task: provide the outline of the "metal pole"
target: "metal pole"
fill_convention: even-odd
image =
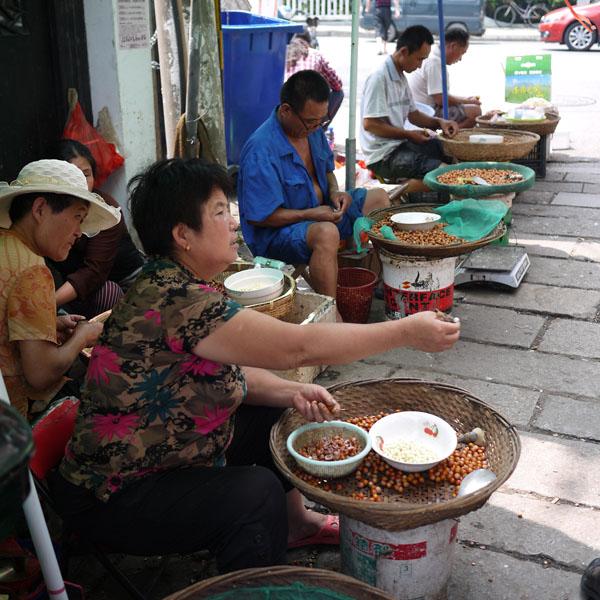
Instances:
[[[357,85],[357,73],[358,51],[359,0],[352,0],[352,20],[351,43],[350,81],[349,102],[349,121],[348,136],[346,140],[346,176],[345,189],[348,191],[355,188],[356,156],[356,107]]]
[[[442,96],[443,118],[448,120],[448,97],[447,78],[446,59],[445,36],[443,0],[438,0],[438,18],[439,40],[441,63],[442,87]]]
[[[186,152],[186,157],[191,158],[196,156],[196,150],[198,143],[197,131],[199,118],[198,111],[199,78],[200,66],[200,45],[201,35],[200,12],[201,4],[200,0],[191,0],[190,15],[188,73],[188,77],[186,93],[186,142],[185,146]]]
[[[23,509],[42,572],[48,596],[53,600],[68,600],[63,580],[37,493],[31,474],[29,474],[30,492],[23,504]],[[0,371],[0,400],[10,404],[8,393]]]

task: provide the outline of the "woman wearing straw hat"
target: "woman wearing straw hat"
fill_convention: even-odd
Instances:
[[[403,345],[434,352],[452,347],[459,337],[459,324],[439,321],[432,312],[416,314],[399,321],[362,325],[323,323],[294,325],[243,307],[220,294],[209,282],[237,258],[236,222],[229,212],[227,196],[231,185],[223,168],[198,159],[173,159],[155,163],[130,183],[132,220],[147,255],[152,257],[120,303],[113,309],[90,359],[77,422],[59,471],[52,479],[53,494],[66,521],[89,538],[127,553],[142,555],[189,552],[207,548],[214,552],[221,572],[283,563],[287,547],[339,543],[338,519],[305,509],[301,496],[274,467],[268,445],[270,428],[285,408],[294,407],[309,421],[322,421],[338,415],[339,405],[324,387],[285,380],[266,370],[321,364],[342,364]]]
[[[63,260],[82,233],[93,235],[118,223],[121,217],[119,209],[107,205],[99,196],[88,191],[85,176],[78,168],[64,161],[54,160],[41,160],[27,164],[11,184],[0,182],[0,367],[13,405],[25,415],[31,416],[43,410],[66,382],[64,375],[82,349],[94,343],[102,329],[101,325],[82,322],[83,317],[75,315],[58,317],[52,276],[43,259]]]

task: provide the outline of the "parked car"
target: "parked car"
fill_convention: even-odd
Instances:
[[[571,50],[578,51],[587,51],[596,43],[600,43],[598,31],[600,27],[600,1],[585,5],[576,5],[575,10],[578,14],[591,20],[597,29],[590,32],[576,19],[568,8],[560,8],[547,13],[541,20],[538,26],[542,41],[564,44]]]
[[[400,18],[393,18],[393,24],[388,32],[388,41],[394,41],[398,31],[402,31],[410,26],[420,24],[426,26],[434,35],[439,35],[438,16],[438,7],[437,0],[400,0]],[[452,26],[462,27],[472,35],[481,36],[485,31],[484,21],[485,11],[485,0],[444,0],[444,24],[446,29]],[[359,25],[366,30],[375,29],[375,20],[374,16],[375,2],[371,1],[371,7],[368,13],[364,12],[365,1],[362,0],[362,14]]]

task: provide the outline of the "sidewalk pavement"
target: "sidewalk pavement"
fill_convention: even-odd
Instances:
[[[456,287],[453,314],[462,318],[462,338],[451,351],[433,355],[402,348],[341,367],[328,368],[317,381],[324,385],[375,378],[414,377],[458,385],[496,408],[517,428],[522,444],[521,458],[514,474],[481,509],[461,518],[448,600],[577,600],[580,577],[585,565],[600,553],[600,250],[600,162],[548,164],[548,175],[530,190],[518,195],[513,205],[512,242],[526,246],[532,265],[518,291],[486,287]],[[205,553],[169,559],[121,557],[121,566],[148,594],[148,599],[157,600],[200,579],[215,575],[215,565]],[[85,557],[73,563],[68,578],[85,586],[89,600],[119,600],[125,596],[93,559]],[[340,570],[339,550],[313,547],[291,550],[287,559],[297,564]],[[383,303],[374,300],[371,321],[383,319]]]
[[[486,18],[486,29],[483,36],[471,36],[471,42],[476,43],[479,41],[537,41],[541,38],[537,28],[520,25],[516,25],[509,27],[496,27],[493,20]],[[351,33],[351,21],[321,21],[318,28],[317,35],[319,37],[329,36],[338,37],[350,37]],[[374,30],[366,30],[359,27],[359,38],[374,38]]]

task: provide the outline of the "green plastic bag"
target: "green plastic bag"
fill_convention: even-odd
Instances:
[[[508,206],[499,200],[477,200],[471,198],[463,200],[455,200],[433,210],[449,224],[443,228],[445,232],[467,241],[477,241],[490,234],[500,222],[508,211]]]

